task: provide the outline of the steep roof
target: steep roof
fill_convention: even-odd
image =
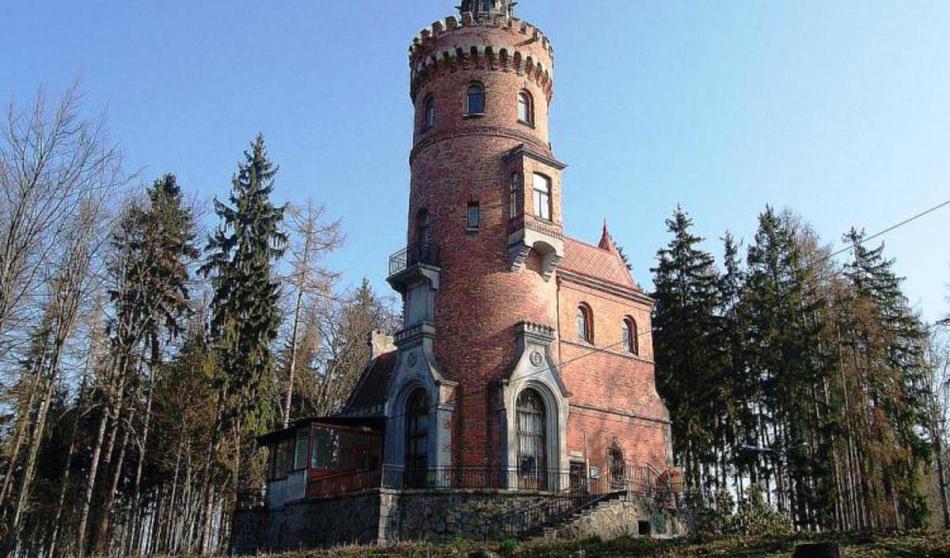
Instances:
[[[388,388],[397,359],[397,350],[381,354],[372,361],[364,372],[342,412],[344,415],[363,412],[369,412],[375,414],[381,411],[381,407],[385,402]]]
[[[602,281],[622,287],[635,290],[640,290],[628,269],[627,269],[605,227],[601,242],[604,247],[599,247],[568,237],[564,237],[565,247],[565,256],[559,267],[563,270],[568,272]]]

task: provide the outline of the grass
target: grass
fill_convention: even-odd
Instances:
[[[905,533],[798,535],[786,537],[721,537],[704,541],[690,539],[666,541],[647,539],[621,538],[606,542],[595,538],[577,541],[539,540],[525,542],[505,541],[498,543],[459,541],[441,545],[418,543],[405,543],[387,547],[351,546],[328,550],[284,553],[273,558],[463,558],[497,556],[507,558],[634,558],[682,558],[705,557],[754,558],[782,558],[791,557],[796,544],[807,542],[839,542],[842,546],[843,555],[850,558],[950,558],[950,532],[909,532]]]

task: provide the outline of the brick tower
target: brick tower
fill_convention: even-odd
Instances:
[[[266,527],[253,516],[234,528],[243,537],[235,547],[251,550],[376,541],[522,535],[552,519],[537,506],[550,510],[582,500],[592,505],[608,494],[620,506],[607,508],[589,525],[612,532],[678,534],[678,524],[666,511],[671,498],[656,507],[649,498],[674,491],[669,413],[656,392],[650,322],[653,301],[639,288],[605,225],[596,245],[565,237],[561,198],[563,165],[554,155],[548,135],[548,117],[553,94],[553,49],[541,31],[515,17],[513,0],[462,0],[459,13],[424,28],[410,46],[411,98],[415,110],[406,246],[390,258],[388,281],[404,300],[404,323],[394,339],[375,331],[370,340],[372,358],[341,412],[332,416],[307,418],[265,437],[271,451]]]
[[[384,464],[400,476],[462,469],[502,471],[502,486],[525,485],[524,477],[545,477],[529,481],[550,488],[564,487],[569,477],[589,473],[588,437],[596,438],[601,446],[622,445],[621,437],[650,438],[629,427],[608,425],[611,410],[658,421],[660,434],[648,442],[648,460],[665,470],[669,444],[666,410],[655,393],[649,338],[627,339],[624,345],[645,347],[641,354],[620,354],[621,336],[647,332],[652,301],[634,284],[605,228],[600,247],[564,238],[561,196],[563,164],[555,158],[549,139],[548,118],[554,91],[552,45],[537,28],[516,18],[511,0],[465,0],[459,13],[422,30],[410,46],[411,96],[415,112],[406,249],[391,258],[389,282],[404,298],[405,326],[394,339],[398,349],[388,383],[383,413],[387,418]],[[580,354],[593,348],[593,336],[578,343],[574,331],[562,351],[563,324],[575,324],[574,310],[587,313],[592,333],[596,314],[617,319],[603,345],[617,357]],[[560,362],[577,357],[599,362],[596,372],[570,375]],[[603,414],[599,423],[581,414],[568,421],[576,401]],[[589,390],[590,382],[602,388],[611,381],[631,388],[622,394]],[[572,400],[575,387],[583,395]]]

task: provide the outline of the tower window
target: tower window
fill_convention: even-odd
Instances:
[[[484,87],[479,84],[471,84],[468,90],[468,115],[479,115],[484,113],[485,109],[485,92]]]
[[[587,305],[582,303],[577,309],[576,319],[577,321],[577,334],[579,339],[588,343],[593,343],[593,329],[592,314],[591,310]]]
[[[431,224],[428,210],[424,208],[417,213],[416,222],[416,241],[420,243],[426,244],[431,242]]]
[[[519,203],[521,195],[521,176],[518,172],[511,175],[509,198],[509,219],[515,218],[519,213]]]
[[[551,215],[552,211],[551,204],[551,182],[549,178],[543,175],[538,174],[534,174],[533,179],[533,206],[534,216],[546,220],[551,220]]]
[[[423,121],[423,130],[431,128],[435,123],[435,118],[436,118],[434,98],[430,96],[427,99],[424,106]]]
[[[634,354],[638,354],[638,333],[636,323],[630,316],[623,319],[622,334],[623,351]]]
[[[478,229],[480,224],[480,206],[479,202],[468,202],[467,221],[467,228],[470,230]]]
[[[533,125],[534,123],[534,119],[533,100],[529,92],[523,91],[518,94],[518,120],[523,123]]]

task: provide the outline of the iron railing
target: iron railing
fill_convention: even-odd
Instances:
[[[395,489],[418,489],[433,490],[456,489],[512,489],[532,491],[551,491],[566,490],[569,483],[567,473],[557,470],[544,470],[527,472],[501,468],[457,467],[432,469],[412,469],[388,468],[383,471],[381,487]]]
[[[678,496],[659,473],[652,466],[626,467],[623,475],[614,475],[610,478],[586,479],[571,478],[568,472],[555,469],[527,471],[496,467],[454,467],[419,469],[396,467],[386,467],[378,469],[343,472],[312,480],[307,483],[307,497],[318,497],[343,494],[379,488],[402,490],[451,490],[455,489],[488,490],[519,490],[533,492],[545,492],[569,500],[572,506],[587,498],[624,492],[651,498],[660,503],[678,505]],[[542,514],[550,514],[553,510],[546,510]]]
[[[427,242],[414,242],[390,257],[389,264],[389,275],[393,276],[415,265],[422,264],[438,267],[440,264],[440,252],[438,244]]]

